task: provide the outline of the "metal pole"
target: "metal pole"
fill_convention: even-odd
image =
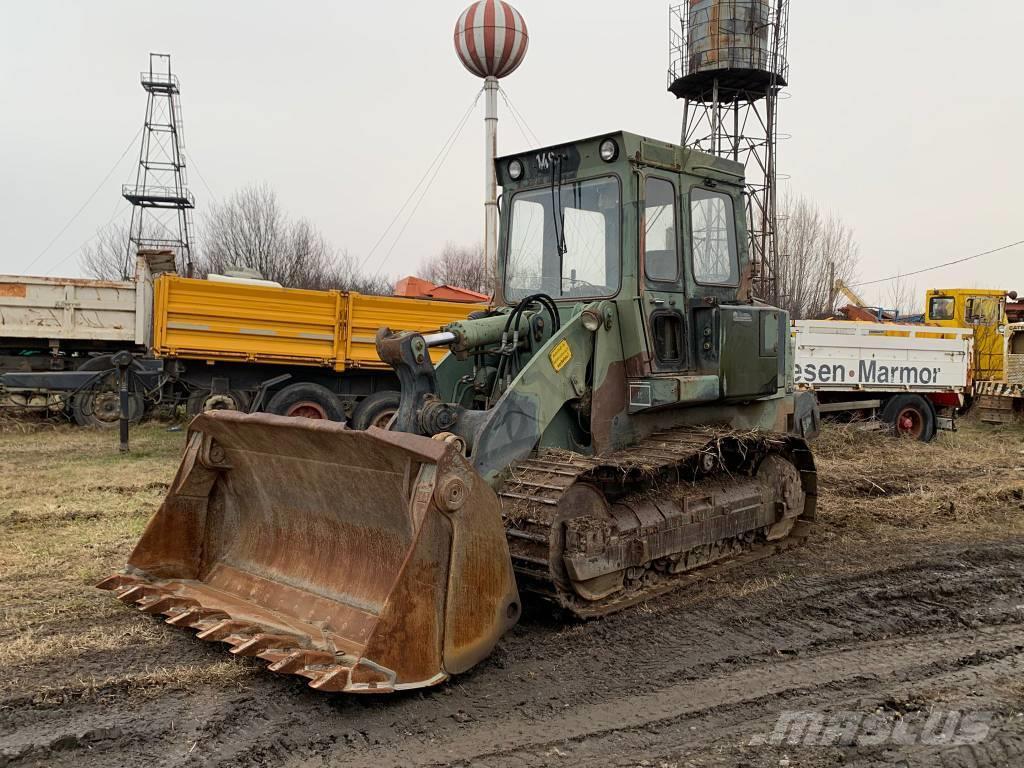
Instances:
[[[689,99],[684,99],[680,146],[687,146],[687,139],[689,120],[689,115],[690,103]]]
[[[712,149],[711,153],[715,155],[719,155],[720,138],[719,133],[720,120],[719,103],[719,85],[717,77],[713,82],[712,109],[713,109],[712,130],[711,145]]]
[[[485,269],[487,274],[496,276],[498,227],[497,186],[495,167],[495,159],[497,155],[497,105],[499,82],[494,76],[485,78],[484,88],[485,92],[485,225],[484,249]]]
[[[129,453],[129,429],[130,411],[128,374],[132,361],[130,353],[122,350],[114,355],[112,361],[119,371],[119,392],[120,418],[119,422],[120,440],[120,453]]]

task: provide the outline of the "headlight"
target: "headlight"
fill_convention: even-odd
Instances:
[[[614,161],[618,155],[618,144],[612,139],[606,139],[600,143],[599,152],[603,161],[610,162]]]
[[[593,333],[599,329],[603,323],[603,320],[600,314],[592,309],[587,309],[582,312],[581,322],[585,329]]]
[[[521,179],[524,173],[524,167],[521,161],[517,159],[512,159],[508,164],[507,168],[510,178],[514,181]]]

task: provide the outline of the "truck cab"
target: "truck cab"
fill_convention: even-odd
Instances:
[[[1005,290],[962,289],[930,289],[926,295],[925,322],[944,327],[969,327],[974,329],[974,355],[972,373],[975,381],[999,381],[1005,375],[1004,336],[1007,321],[1005,308],[1006,294]]]

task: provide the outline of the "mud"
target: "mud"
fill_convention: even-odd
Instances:
[[[1024,541],[1015,540],[878,553],[878,567],[841,572],[821,567],[830,549],[813,545],[729,574],[718,581],[600,621],[562,625],[534,607],[486,663],[441,689],[379,698],[326,697],[241,660],[227,660],[220,649],[168,628],[159,659],[148,646],[69,657],[35,671],[50,679],[50,696],[8,697],[0,704],[0,766],[117,766],[566,765],[953,765],[1024,765],[1024,686]],[[992,712],[989,736],[978,745],[799,746],[750,743],[771,734],[781,710],[886,713],[903,718],[937,708]],[[166,669],[228,663],[240,669],[233,683],[195,681],[148,691],[143,676],[164,664]],[[113,633],[127,623],[157,621],[125,610],[105,620]],[[81,684],[113,671],[128,677],[106,685]]]

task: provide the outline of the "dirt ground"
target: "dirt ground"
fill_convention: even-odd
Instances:
[[[132,454],[120,457],[115,435],[67,428],[7,426],[0,435],[0,766],[271,766],[285,768],[355,765],[562,766],[1024,766],[1024,431],[968,424],[926,446],[844,428],[829,428],[816,445],[822,489],[819,520],[810,543],[600,621],[561,624],[535,605],[481,666],[436,689],[381,698],[322,695],[182,631],[124,606],[90,585],[119,567],[168,487],[184,437],[156,424],[134,430]]]

